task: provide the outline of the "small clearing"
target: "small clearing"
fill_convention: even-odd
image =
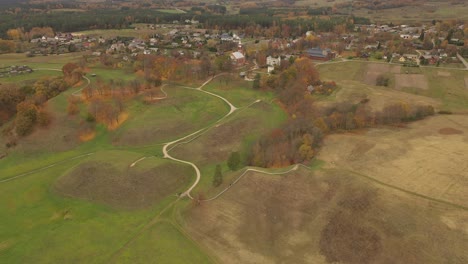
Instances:
[[[442,71],[438,71],[437,75],[443,77],[450,77],[451,75],[451,73],[449,72]]]
[[[379,64],[373,63],[367,65],[367,69],[365,73],[364,79],[364,83],[368,84],[369,85],[376,85],[376,81],[379,76],[385,74],[387,74],[400,73],[401,69],[401,66],[394,66],[383,64]]]
[[[421,89],[426,90],[429,88],[428,82],[426,78],[423,74],[395,74],[395,88],[400,90],[404,88],[417,88]]]

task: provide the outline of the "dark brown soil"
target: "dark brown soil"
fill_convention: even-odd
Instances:
[[[139,171],[135,169],[129,169],[123,172],[115,168],[112,164],[92,161],[80,165],[71,172],[63,177],[59,178],[54,187],[57,192],[63,195],[68,196],[85,199],[91,201],[106,204],[116,208],[129,209],[136,209],[148,207],[152,205],[161,199],[176,192],[180,187],[185,185],[189,180],[191,173],[188,168],[172,164],[165,164],[146,171]]]
[[[463,134],[463,131],[448,127],[444,128],[443,128],[438,131],[440,134],[444,135],[448,135]]]

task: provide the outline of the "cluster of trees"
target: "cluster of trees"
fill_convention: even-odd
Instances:
[[[15,131],[18,136],[25,136],[29,134],[33,131],[35,125],[37,124],[45,128],[50,123],[51,119],[50,115],[45,110],[40,108],[30,101],[25,101],[17,104],[17,112],[15,122]]]
[[[414,5],[422,4],[424,2],[420,0],[395,0],[391,1],[383,0],[359,0],[361,1],[356,1],[341,3],[336,5],[336,7],[341,8],[363,8],[376,10],[389,9],[407,6]]]
[[[314,94],[325,95],[329,95],[335,91],[337,87],[336,83],[333,81],[317,81],[315,86],[313,86],[313,90],[310,92]]]
[[[10,146],[16,136],[25,136],[31,133],[36,125],[47,126],[51,120],[50,114],[45,111],[43,104],[49,99],[57,95],[68,88],[67,83],[60,77],[45,77],[38,80],[31,86],[26,85],[21,87],[14,85],[0,85],[0,125],[4,124],[15,117],[15,122],[4,130],[4,135],[13,139],[7,144]]]
[[[26,85],[21,87],[14,85],[4,85],[0,86],[0,121],[6,121],[16,114],[18,105],[22,102],[29,101],[39,107],[47,100],[57,95],[68,88],[68,86],[62,77],[45,77],[38,80],[31,86]]]
[[[3,53],[12,53],[16,51],[16,45],[14,41],[10,40],[4,40],[0,38],[0,54]]]
[[[227,165],[230,170],[232,171],[236,171],[241,165],[241,157],[239,152],[235,151],[233,153],[232,151],[227,161]],[[222,184],[223,180],[222,168],[220,164],[217,164],[215,168],[215,172],[213,178],[212,184],[214,187],[218,187]]]
[[[264,167],[281,167],[310,160],[316,153],[324,136],[335,131],[367,128],[382,125],[397,124],[421,119],[434,113],[434,107],[427,105],[410,105],[406,103],[397,103],[389,104],[379,111],[373,111],[368,105],[368,98],[357,103],[343,102],[327,107],[315,107],[314,98],[306,89],[309,84],[323,84],[319,79],[319,74],[309,59],[297,59],[291,66],[276,77],[266,80],[265,85],[269,86],[276,91],[280,104],[288,113],[290,117],[281,127],[261,137],[253,146],[248,161],[249,165]]]
[[[157,87],[164,80],[178,81],[182,80],[186,81],[201,80],[213,75],[218,72],[230,71],[232,68],[232,63],[230,58],[227,54],[218,56],[213,60],[206,54],[202,54],[199,59],[194,59],[190,57],[180,56],[150,55],[144,55],[138,56],[136,60],[133,64],[133,71],[144,78],[148,82],[158,84]]]
[[[88,109],[87,121],[96,121],[105,124],[109,126],[115,123],[119,123],[119,117],[121,113],[122,113],[124,109],[124,105],[123,101],[121,97],[114,96],[111,100],[102,97],[94,98],[89,102]]]
[[[142,84],[137,80],[126,83],[120,80],[116,81],[112,80],[105,82],[98,78],[95,85],[83,88],[82,93],[82,98],[71,96],[68,99],[68,105],[67,110],[69,115],[75,115],[80,112],[80,106],[84,101],[87,105],[87,121],[91,122],[95,122],[95,121],[103,123],[109,126],[115,123],[118,123],[120,114],[125,110],[125,100],[131,98],[139,93],[142,88]]]
[[[78,64],[72,63],[67,63],[62,67],[62,71],[64,79],[67,84],[71,86],[76,84],[77,83],[82,80],[83,76],[83,70]]]
[[[4,85],[0,85],[0,126],[12,118],[16,113],[18,104],[24,101],[29,94],[30,87],[23,88],[23,89],[17,86],[13,85],[8,85],[2,84]]]

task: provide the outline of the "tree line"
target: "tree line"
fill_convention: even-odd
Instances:
[[[357,103],[346,102],[339,102],[327,107],[319,107],[314,102],[314,97],[306,87],[311,84],[320,82],[319,74],[309,59],[298,59],[288,68],[276,77],[270,78],[263,82],[263,89],[272,89],[276,92],[279,105],[288,112],[289,118],[282,126],[260,137],[258,141],[253,144],[248,160],[248,165],[263,167],[280,167],[308,161],[315,156],[322,143],[323,138],[328,134],[343,131],[366,128],[370,128],[382,125],[393,125],[422,119],[434,114],[434,108],[429,105],[413,105],[401,102],[388,104],[380,110],[374,110],[368,105],[369,99],[364,99]]]

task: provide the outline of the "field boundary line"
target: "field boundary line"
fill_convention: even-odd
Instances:
[[[48,169],[66,162],[81,158],[82,157],[90,156],[94,154],[94,152],[89,153],[85,154],[84,154],[67,159],[53,163],[37,169],[30,171],[14,176],[4,179],[0,180],[0,183],[2,183],[14,180],[20,178],[39,172],[43,171]]]
[[[443,204],[447,205],[463,210],[468,211],[468,207],[440,199],[425,195],[405,189],[402,188],[394,185],[389,184],[369,176],[349,169],[344,169],[344,170],[353,174],[364,178],[379,184],[392,189],[397,190],[401,192],[422,198],[426,200]]]

